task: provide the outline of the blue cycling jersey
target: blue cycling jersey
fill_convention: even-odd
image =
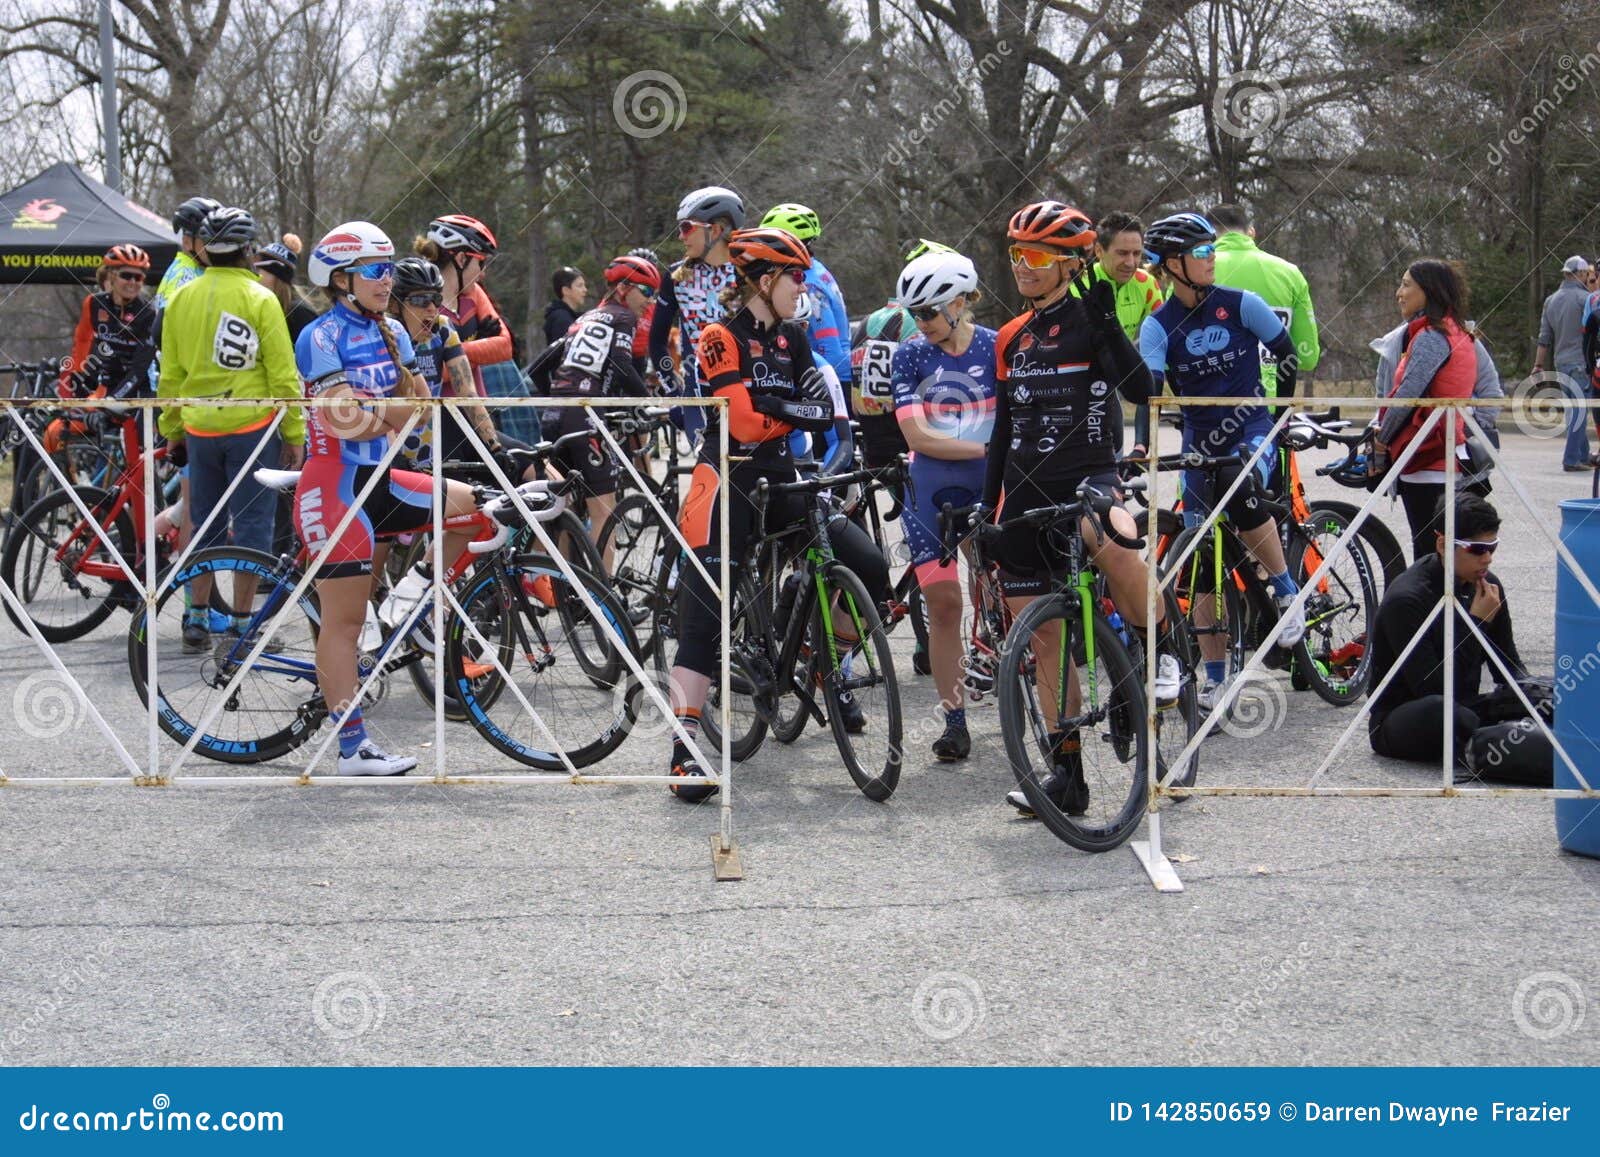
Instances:
[[[296,342],[296,362],[308,396],[313,398],[336,385],[348,384],[357,396],[383,400],[394,395],[399,375],[378,328],[379,320],[353,311],[342,301],[305,328]],[[307,417],[308,455],[338,455],[346,464],[377,465],[389,444],[388,434],[355,441],[343,440],[325,427],[318,409],[310,408]],[[416,354],[407,332],[397,319],[385,318],[403,363],[416,372]]]
[[[967,349],[960,355],[950,354],[920,334],[898,345],[892,360],[891,381],[897,420],[903,425],[917,419],[934,435],[979,443],[990,442],[995,418],[995,331],[978,325]],[[974,459],[981,469],[984,460]]]
[[[814,361],[831,365],[847,390],[852,378],[850,355],[850,324],[843,296],[836,280],[823,263],[813,258],[810,268],[806,270],[805,282],[811,305],[811,315],[808,328],[808,342],[812,350]]]
[[[1164,375],[1175,396],[1263,398],[1259,357],[1263,346],[1280,358],[1294,352],[1286,328],[1263,299],[1252,292],[1214,285],[1192,309],[1175,296],[1144,321],[1140,330],[1140,351],[1159,388]],[[1238,436],[1235,445],[1273,424],[1266,407],[1189,407],[1182,409],[1185,429],[1213,433],[1225,427]]]

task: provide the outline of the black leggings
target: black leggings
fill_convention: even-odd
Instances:
[[[1440,504],[1445,492],[1445,483],[1415,483],[1400,481],[1396,485],[1406,516],[1411,537],[1413,563],[1436,552],[1435,534],[1443,532],[1443,519]],[[1458,493],[1473,493],[1486,497],[1491,490],[1486,482],[1478,482],[1468,485],[1458,485]]]
[[[1442,695],[1433,694],[1405,703],[1391,711],[1381,721],[1369,725],[1369,737],[1373,751],[1381,756],[1405,760],[1438,764],[1443,753],[1444,714],[1447,702]],[[1480,726],[1479,716],[1468,708],[1458,704],[1454,706],[1455,719],[1453,762],[1458,766],[1464,766],[1464,754],[1471,736]]]
[[[709,677],[716,673],[720,633],[720,604],[697,569],[685,563],[681,566],[678,599],[678,646],[675,665]],[[682,530],[707,572],[715,577],[720,561],[717,490],[722,483],[714,468],[702,463],[697,469],[680,521]],[[865,530],[841,516],[828,522],[828,537],[835,556],[861,579],[876,604],[887,602],[890,571],[885,557]],[[729,498],[730,581],[737,583],[740,563],[756,530],[756,511],[752,497],[758,473],[734,473]],[[799,495],[773,495],[766,511],[766,529],[769,534],[804,522],[807,497]],[[773,482],[794,481],[793,473],[772,475]]]

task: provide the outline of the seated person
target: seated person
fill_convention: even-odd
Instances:
[[[1442,615],[1435,620],[1372,707],[1369,722],[1370,745],[1377,755],[1438,765],[1443,754],[1444,711],[1454,710],[1454,765],[1478,777],[1548,787],[1553,779],[1553,748],[1526,716],[1526,710],[1504,684],[1503,676],[1465,622],[1456,622],[1454,703],[1444,699],[1444,628]],[[1446,544],[1442,533],[1435,532],[1435,552],[1417,561],[1386,590],[1372,630],[1372,687],[1378,687],[1442,598],[1445,578],[1443,550],[1454,549],[1455,597],[1521,685],[1527,677],[1513,637],[1511,614],[1502,584],[1488,568],[1498,546],[1499,514],[1486,499],[1466,492],[1457,496],[1454,544]],[[1497,689],[1481,693],[1483,674],[1488,673]]]

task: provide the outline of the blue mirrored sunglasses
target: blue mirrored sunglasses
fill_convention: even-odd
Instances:
[[[1211,243],[1205,243],[1194,247],[1188,251],[1187,256],[1199,259],[1208,259],[1214,257],[1216,252],[1216,246]]]
[[[380,281],[392,277],[394,266],[392,262],[375,262],[357,266],[351,267],[349,271],[367,281]]]

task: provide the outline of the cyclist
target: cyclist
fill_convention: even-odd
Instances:
[[[761,477],[777,483],[792,482],[797,476],[788,436],[795,427],[819,433],[831,425],[833,406],[824,374],[815,366],[802,326],[793,322],[811,255],[803,242],[781,229],[735,230],[728,239],[730,260],[738,276],[723,298],[727,320],[710,323],[701,331],[697,353],[703,382],[712,395],[729,398],[730,457],[738,455],[725,478],[718,473],[719,433],[713,411],[680,517],[680,529],[709,574],[720,564],[719,487],[729,486],[729,563],[742,559],[757,522],[753,494]],[[679,645],[671,677],[672,706],[685,731],[694,735],[718,660],[719,604],[697,569],[685,566],[679,593]],[[856,524],[840,516],[829,523],[829,538],[838,557],[861,578],[873,598],[882,601],[888,589],[887,565],[871,540]],[[767,511],[767,529],[773,532],[802,520],[805,512],[800,497],[775,497]],[[670,775],[687,779],[707,775],[680,740],[674,739]],[[706,785],[673,784],[672,791],[686,803],[707,799],[717,789]],[[861,727],[860,710],[845,692],[837,704],[851,727]]]
[[[254,262],[254,268],[263,285],[273,292],[284,310],[291,339],[297,339],[300,332],[320,315],[318,309],[300,293],[294,285],[303,244],[299,236],[292,233],[284,233],[281,241],[267,244],[260,249]]]
[[[480,282],[487,264],[497,252],[497,241],[489,227],[476,218],[459,214],[446,214],[431,221],[424,236],[415,240],[414,251],[440,268],[444,282],[441,313],[456,331],[472,369],[477,395],[487,397],[481,367],[511,360],[514,351],[510,332]]]
[[[656,300],[654,296],[648,303],[635,328],[631,352],[641,379],[649,384],[654,375],[649,356],[649,345],[650,333],[656,308]],[[663,275],[666,268],[665,264],[655,250],[641,246],[629,250],[626,256],[644,259],[654,267],[659,275]]]
[[[1154,277],[1139,267],[1144,255],[1143,237],[1144,225],[1137,216],[1121,211],[1113,211],[1104,215],[1096,225],[1095,260],[1088,266],[1087,277],[1089,284],[1106,279],[1113,285],[1118,320],[1130,342],[1137,348],[1142,321],[1163,304],[1165,299]],[[1150,408],[1146,404],[1135,407],[1132,457],[1143,457],[1150,442]]]
[[[806,272],[806,296],[798,320],[805,320],[814,363],[831,367],[843,392],[849,394],[852,375],[850,352],[850,323],[842,292],[835,278],[816,255],[816,245],[821,233],[820,219],[815,211],[799,203],[785,203],[772,207],[761,220],[761,227],[785,229],[804,242],[813,255],[811,265]],[[822,434],[826,454],[831,457],[837,445],[837,437],[833,430]],[[810,436],[797,431],[794,437],[797,456],[803,456]]]
[[[1179,213],[1155,222],[1145,234],[1145,244],[1173,280],[1173,297],[1141,326],[1141,352],[1157,385],[1165,379],[1177,396],[1264,398],[1259,351],[1264,347],[1277,358],[1276,377],[1280,396],[1293,396],[1297,366],[1294,344],[1284,324],[1257,294],[1215,284],[1216,235],[1208,219],[1196,213]],[[1227,513],[1246,546],[1267,570],[1279,607],[1286,607],[1300,588],[1288,572],[1277,524],[1262,504],[1261,488],[1269,478],[1276,456],[1266,454],[1227,505]],[[1270,432],[1274,420],[1264,406],[1189,407],[1183,408],[1183,450],[1209,457],[1254,453]],[[1218,473],[1187,471],[1183,483],[1185,522],[1198,526],[1215,503],[1212,485],[1227,489],[1239,470]],[[1198,698],[1202,709],[1210,711],[1226,689],[1225,638],[1217,632],[1199,636],[1206,675]],[[1303,609],[1290,615],[1277,644],[1291,648],[1306,632]],[[1196,622],[1205,627],[1215,622],[1214,597],[1202,596],[1195,611]]]
[[[931,664],[945,717],[945,731],[932,743],[933,754],[942,761],[964,760],[972,751],[961,687],[961,643],[962,598],[956,561],[944,562],[939,519],[942,506],[969,507],[982,497],[987,452],[994,421],[995,331],[974,324],[971,311],[980,299],[976,269],[970,259],[955,252],[931,252],[908,263],[898,279],[896,299],[909,313],[921,333],[898,346],[893,361],[895,416],[914,455],[909,472],[914,503],[902,523],[927,609]]]
[[[165,308],[174,293],[184,285],[200,276],[204,268],[198,256],[200,244],[198,238],[201,225],[210,212],[222,207],[219,201],[203,196],[194,196],[183,202],[175,211],[171,222],[173,231],[179,237],[180,249],[158,283],[153,302],[158,313]]]
[[[724,187],[712,186],[692,191],[683,198],[677,209],[678,232],[686,257],[671,268],[671,276],[663,282],[649,335],[649,353],[665,394],[692,397],[701,395],[703,384],[698,381],[695,351],[703,327],[723,317],[722,295],[734,285],[736,274],[730,258],[729,237],[745,220],[745,206],[738,194]],[[707,420],[700,407],[685,407],[680,424],[692,441],[703,429]],[[670,336],[674,325],[678,325],[682,371],[681,382],[670,349]]]
[[[655,265],[642,257],[623,255],[612,260],[602,273],[608,288],[596,306],[579,317],[565,336],[545,350],[529,369],[534,378],[549,377],[549,387],[540,391],[554,397],[642,396],[647,390],[631,355],[639,320],[658,294],[663,278]],[[581,474],[591,538],[597,545],[605,523],[614,507],[620,469],[609,447],[596,432],[588,442],[565,447],[556,461]],[[592,429],[585,407],[552,407],[542,423],[546,438],[552,441],[575,431]],[[609,572],[612,546],[607,541],[603,558]]]
[[[63,398],[114,396],[123,397],[145,391],[149,368],[156,352],[152,335],[156,308],[141,296],[151,264],[148,253],[135,244],[113,245],[104,255],[96,277],[101,289],[85,297],[75,332],[71,355],[64,363],[57,390]]]
[[[257,465],[297,467],[303,459],[304,415],[298,407],[285,410],[280,429],[261,444],[261,431],[273,421],[278,401],[301,396],[283,308],[250,269],[256,233],[255,221],[241,208],[218,208],[207,215],[199,234],[206,271],[172,298],[163,317],[162,362],[158,396],[178,403],[162,409],[158,425],[179,464],[189,465],[189,515],[193,528],[204,526],[231,483],[235,483],[227,510],[214,519],[198,547],[221,545],[230,535],[238,547],[271,552],[278,499],[253,476]],[[208,573],[192,579],[194,605],[186,613],[182,629],[183,650],[190,654],[206,650],[213,629],[206,609],[214,583]],[[252,611],[256,577],[242,572],[236,576],[231,628],[241,633]],[[185,400],[225,396],[238,402],[228,406],[187,406]]]
[[[1119,324],[1111,283],[1099,280],[1079,296],[1069,292],[1072,279],[1081,273],[1096,236],[1092,223],[1081,211],[1059,202],[1044,200],[1019,209],[1008,222],[1012,271],[1018,290],[1033,307],[1004,325],[996,337],[996,417],[985,476],[981,514],[995,509],[1004,487],[1004,508],[1021,511],[1076,501],[1077,486],[1088,480],[1106,495],[1118,494],[1115,461],[1117,428],[1110,414],[1120,394],[1136,404],[1148,400],[1151,378]],[[1038,532],[1019,526],[1004,529],[997,549],[1008,603],[1018,613],[1048,590],[1056,553]],[[1142,630],[1146,619],[1147,573],[1139,554],[1102,537],[1086,524],[1083,533],[1091,560],[1108,581],[1114,601],[1125,620]],[[1052,768],[1040,785],[1071,814],[1082,814],[1089,804],[1076,732],[1057,726],[1051,732]],[[1180,691],[1181,669],[1163,637],[1158,643],[1155,685],[1158,703],[1174,702]],[[1035,645],[1041,701],[1056,699],[1058,639],[1040,638]],[[1138,533],[1130,516],[1118,507],[1110,516],[1120,532],[1131,539]],[[1026,812],[1026,799],[1020,790],[1008,794],[1008,802]],[[1077,689],[1071,679],[1067,696],[1070,714]]]
[[[312,284],[328,289],[335,306],[302,333],[295,350],[307,397],[346,399],[350,405],[311,409],[307,421],[307,460],[295,494],[296,527],[308,551],[316,558],[385,453],[390,439],[430,395],[417,371],[414,347],[401,322],[385,316],[393,281],[394,245],[380,229],[368,222],[353,221],[338,226],[318,243],[308,259]],[[316,647],[318,682],[324,701],[336,718],[351,704],[358,689],[357,647],[373,585],[374,535],[418,530],[432,523],[430,477],[393,469],[377,485],[335,544],[316,577],[321,620]],[[417,765],[414,757],[389,755],[368,737],[358,703],[339,730],[340,775],[402,775]],[[447,519],[474,509],[471,488],[463,482],[448,481],[442,501]],[[451,530],[444,535],[446,557],[458,557],[472,532]]]

